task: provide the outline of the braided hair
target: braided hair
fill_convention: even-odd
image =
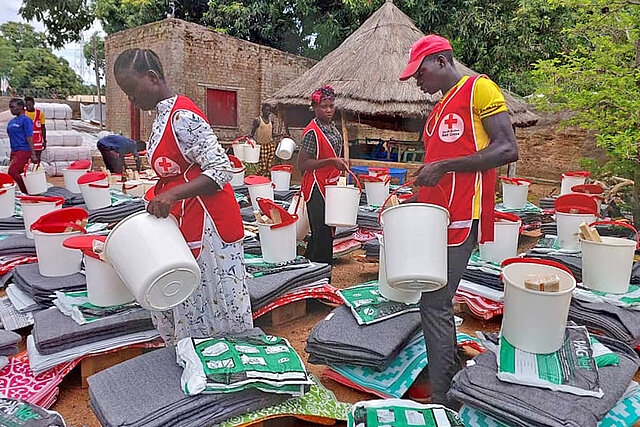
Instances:
[[[139,73],[145,73],[149,71],[154,71],[162,81],[164,78],[164,74],[162,65],[160,60],[156,53],[148,49],[135,48],[123,51],[117,58],[114,64],[114,74],[117,74],[119,71],[127,69],[133,70]]]
[[[334,100],[336,96],[334,89],[330,86],[326,85],[316,89],[313,93],[311,97],[311,101],[312,105],[314,104],[318,104],[326,99]]]

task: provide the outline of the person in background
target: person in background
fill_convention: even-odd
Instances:
[[[273,139],[273,124],[270,118],[271,112],[271,106],[267,104],[263,104],[261,112],[261,115],[254,119],[251,133],[251,137],[261,146],[257,173],[264,176],[270,176],[270,170],[274,162],[276,148]]]
[[[448,231],[448,281],[445,287],[437,291],[423,293],[420,311],[429,361],[428,373],[430,382],[432,401],[457,410],[460,404],[446,397],[453,377],[461,367],[456,347],[456,335],[452,300],[476,243],[493,242],[496,167],[517,161],[518,150],[503,94],[495,83],[483,75],[470,77],[462,75],[455,66],[449,40],[436,35],[429,35],[422,38],[411,46],[409,62],[399,79],[406,80],[412,77],[423,92],[433,94],[440,92],[445,94],[433,108],[426,122],[424,132],[425,157],[424,164],[416,173],[416,184],[419,188],[417,202],[437,204],[448,209],[450,216]]]
[[[186,301],[169,311],[152,311],[152,318],[163,339],[170,344],[187,337],[209,337],[244,331],[253,327],[251,305],[245,278],[243,245],[244,231],[239,206],[229,183],[233,175],[230,161],[203,112],[187,97],[174,94],[165,80],[162,64],[155,52],[145,49],[129,49],[119,55],[114,64],[115,81],[134,105],[143,110],[156,112],[147,149],[147,157],[151,166],[160,178],[155,187],[155,196],[148,204],[147,211],[157,217],[168,217],[171,213],[178,221],[182,234],[196,258],[202,274],[201,284]]]
[[[146,150],[146,145],[144,141],[135,141],[121,135],[113,134],[101,138],[97,143],[97,147],[103,158],[106,167],[111,173],[120,174],[126,169],[125,159],[127,154],[133,154],[135,161],[137,170],[141,172],[142,163],[138,152]]]
[[[9,103],[9,107],[10,111],[15,117],[8,122],[7,127],[7,133],[9,137],[11,149],[10,162],[8,173],[17,183],[22,193],[27,194],[27,191],[21,175],[29,161],[37,163],[38,159],[33,146],[33,137],[34,125],[30,118],[25,115],[25,102],[20,98],[12,98]]]
[[[311,99],[311,105],[315,113],[315,117],[303,131],[302,142],[298,160],[299,169],[303,173],[301,190],[307,205],[311,234],[307,247],[306,257],[312,261],[331,264],[333,257],[333,229],[325,224],[325,185],[330,184],[335,184],[340,176],[348,167],[346,161],[341,158],[343,146],[342,136],[332,121],[335,110],[335,92],[329,85],[314,90]]]
[[[45,121],[45,115],[43,111],[35,108],[35,99],[29,96],[24,98],[26,110],[25,115],[31,119],[34,125],[33,134],[33,145],[38,161],[40,161],[43,149],[46,149],[47,141],[47,135]]]

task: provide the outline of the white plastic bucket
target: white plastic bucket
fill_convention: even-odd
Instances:
[[[585,184],[587,176],[583,175],[571,175],[563,174],[561,184],[561,195],[572,193],[572,189],[574,186],[581,185]]]
[[[58,233],[45,233],[38,230],[33,230],[32,232],[35,239],[36,252],[38,260],[39,271],[42,276],[49,277],[59,277],[71,275],[81,271],[82,263],[82,252],[72,249],[65,248],[62,243],[70,237],[82,235],[82,232],[76,230],[68,232]]]
[[[395,289],[389,286],[387,280],[385,266],[385,260],[383,239],[380,239],[379,267],[378,284],[378,288],[381,295],[391,301],[399,302],[409,304],[414,304],[419,302],[422,294],[421,292],[412,292]]]
[[[500,264],[507,259],[516,257],[519,237],[519,232],[522,222],[519,220],[515,221],[496,218],[494,225],[494,241],[484,243],[479,245],[480,255],[483,260]]]
[[[257,143],[250,144],[246,143],[244,146],[244,162],[254,164],[259,163],[261,146]]]
[[[288,191],[290,187],[291,174],[289,171],[277,170],[272,170],[270,173],[271,177],[271,181],[275,184],[275,190],[282,191]]]
[[[152,188],[154,188],[158,181],[157,180],[143,179],[141,181],[143,188],[143,194],[139,197],[144,197],[144,193],[145,194]]]
[[[503,203],[504,207],[510,209],[520,209],[524,208],[527,202],[528,192],[531,183],[523,182],[519,184],[511,183],[506,181],[502,181]]]
[[[259,198],[263,198],[271,200],[274,200],[274,188],[272,183],[268,181],[268,183],[252,185],[248,185],[249,194],[252,206],[254,210],[259,210],[257,199]]]
[[[557,236],[559,245],[562,249],[573,250],[580,250],[579,231],[579,227],[582,222],[589,224],[595,221],[597,218],[595,214],[573,214],[556,211]]]
[[[279,263],[293,260],[297,257],[296,248],[296,222],[280,227],[270,224],[266,224],[258,223],[259,234],[262,256],[265,262],[270,263]]]
[[[352,227],[356,225],[359,204],[361,192],[357,187],[349,186],[327,185],[325,188],[325,224],[334,227]]]
[[[101,260],[85,255],[84,259],[85,263],[88,301],[92,304],[98,306],[107,307],[130,303],[135,299],[133,295],[122,281],[113,267],[109,264]]]
[[[232,146],[234,155],[236,157],[241,161],[245,161],[245,144],[241,143],[236,143],[234,142]]]
[[[30,228],[33,223],[42,216],[48,213],[62,208],[63,201],[54,201],[48,202],[42,201],[26,202],[25,200],[21,200],[21,207],[26,237],[29,239],[34,239],[34,235]]]
[[[386,179],[384,183],[383,181],[376,182],[364,181],[367,204],[370,206],[375,206],[379,207],[382,206],[389,195],[389,190],[390,182]]]
[[[576,284],[575,278],[569,273],[563,269],[550,265],[542,259],[532,263],[519,260],[503,267],[502,275],[505,286],[504,305],[504,311],[501,335],[511,344],[517,348],[534,354],[545,354],[555,352],[563,345],[569,307]],[[524,277],[530,274],[538,274],[542,275],[553,274],[560,278],[560,292],[545,292],[528,289],[524,286]]]
[[[240,187],[244,185],[244,182],[246,167],[241,167],[243,168],[236,168],[232,169],[233,175],[231,180],[230,183],[232,187]]]
[[[602,243],[590,241],[581,240],[582,256],[582,278],[584,287],[598,291],[617,294],[622,294],[628,292],[637,241],[615,237],[601,236]],[[601,224],[613,224],[606,221]],[[612,223],[616,225],[623,225],[620,223]],[[637,232],[634,228],[624,224],[632,229]]]
[[[284,160],[289,160],[292,156],[296,148],[296,144],[294,140],[290,138],[283,138],[278,145],[276,151],[275,155],[280,158]]]
[[[447,230],[449,219],[448,211],[444,208],[436,205],[421,203],[413,203],[396,206],[383,210],[381,216],[381,223],[383,228],[387,281],[392,288],[407,291],[435,291],[445,286],[447,282]]]
[[[157,218],[145,212],[139,212],[124,219],[113,229],[106,240],[104,254],[141,306],[150,310],[167,310],[185,301],[200,284],[201,274],[198,264],[183,237],[173,215],[163,219]]]
[[[15,201],[16,187],[15,183],[11,185],[5,185],[0,188],[0,218],[5,218],[12,217],[15,213]]]
[[[288,211],[290,214],[294,214],[298,216],[298,220],[296,222],[296,239],[299,241],[303,241],[309,232],[310,228],[309,220],[307,215],[306,204],[302,195],[298,194],[293,197],[290,204]]]
[[[89,210],[93,210],[111,206],[110,184],[109,186],[106,179],[79,185],[82,195]]]
[[[44,168],[39,168],[35,172],[29,171],[22,176],[28,195],[37,195],[45,193],[48,189],[45,171]]]
[[[141,180],[130,180],[125,182],[123,186],[123,190],[129,195],[135,197],[143,197],[145,193],[145,186]]]
[[[77,183],[78,178],[86,173],[90,170],[89,168],[85,169],[76,169],[64,168],[63,171],[64,184],[65,188],[73,193],[81,193],[80,188]]]

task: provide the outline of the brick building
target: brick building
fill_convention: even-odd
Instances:
[[[230,141],[251,131],[252,120],[259,115],[261,103],[282,87],[299,76],[316,63],[312,60],[228,36],[199,25],[176,19],[168,19],[112,34],[106,38],[107,128],[114,132],[121,132],[135,139],[146,139],[149,135],[154,114],[134,110],[125,95],[116,84],[113,72],[113,65],[119,53],[130,48],[149,48],[158,54],[162,62],[168,83],[177,93],[189,96],[207,115],[221,141]]]

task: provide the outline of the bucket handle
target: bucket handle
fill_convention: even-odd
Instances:
[[[1,188],[0,191],[0,195],[2,195],[6,193],[7,193],[8,190],[5,188]]]
[[[570,269],[563,264],[559,262],[551,260],[536,258],[524,258],[517,257],[504,260],[501,265],[501,269],[508,265],[516,263],[537,264],[545,265],[557,268],[562,270],[566,272],[575,278],[573,274]]]
[[[357,176],[350,168],[346,167],[346,172],[352,176],[359,189],[360,193],[364,192],[363,191],[361,184]]]
[[[380,209],[380,211],[378,217],[378,223],[382,224],[381,223],[381,216],[384,210],[386,205],[393,195],[394,196],[402,187],[407,187],[415,183],[415,180],[412,180],[405,183],[401,185],[392,192],[389,195],[385,200],[383,204]],[[448,198],[440,185],[436,185],[435,187],[439,189],[443,196],[443,200],[447,200]]]
[[[140,185],[136,184],[135,184],[129,187],[124,184],[123,185],[123,189],[126,190],[131,190],[136,188]],[[105,188],[103,187],[98,187],[101,188]],[[107,187],[108,189],[108,186]]]
[[[275,229],[283,228],[284,227],[295,223],[298,219],[299,218],[297,214],[291,214],[291,216],[295,220],[289,223],[282,222],[278,224],[274,224],[270,226],[270,229],[274,230]]]
[[[251,138],[247,136],[243,136],[243,137],[236,138],[236,139],[232,141],[232,145],[233,145],[240,142],[240,141],[244,140],[253,148],[255,147],[255,143],[254,142]]]
[[[32,164],[34,164],[30,159],[25,165],[23,173],[23,177],[24,175],[26,177],[29,167]],[[35,162],[35,166],[32,172],[34,172],[38,169],[40,165],[40,161],[39,160],[36,164]]]
[[[595,225],[614,225],[618,226],[625,227],[632,230],[635,234],[636,238],[636,250],[640,249],[640,236],[637,229],[632,225],[624,222],[618,221],[597,221],[590,224],[589,223],[589,227],[591,227]]]
[[[301,202],[304,198],[304,197],[301,191],[299,191],[295,193],[293,197],[297,197],[294,213],[297,213]]]
[[[503,176],[499,176],[498,178],[504,181],[507,181],[513,183],[517,185],[522,185],[522,183],[526,183],[531,184],[531,182],[530,180],[512,177]]]
[[[89,183],[88,186],[92,188],[108,189],[109,188],[109,184],[101,184]],[[124,184],[123,187],[124,189]]]
[[[53,223],[43,224],[43,226],[64,226],[68,228],[72,228],[85,234],[87,233],[86,229],[80,225],[74,222],[61,222],[57,223]],[[32,228],[33,230],[33,225]]]

